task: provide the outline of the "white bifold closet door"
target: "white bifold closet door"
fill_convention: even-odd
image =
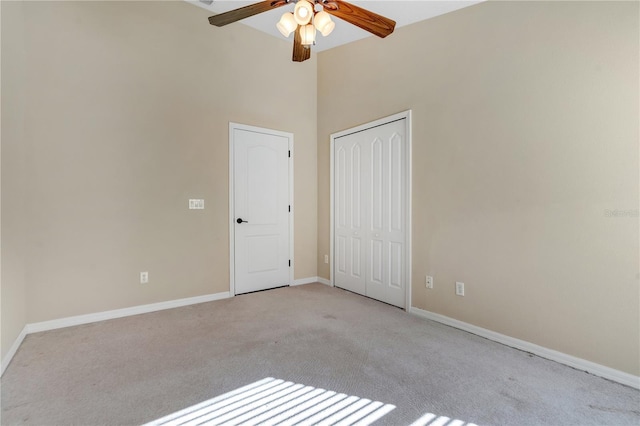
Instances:
[[[336,286],[400,307],[405,307],[406,287],[405,267],[406,263],[406,195],[406,119],[400,119],[386,124],[338,137],[334,141],[334,254],[334,280]]]

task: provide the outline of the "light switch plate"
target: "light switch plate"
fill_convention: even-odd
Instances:
[[[193,210],[194,209],[204,209],[204,199],[189,199],[189,209]]]

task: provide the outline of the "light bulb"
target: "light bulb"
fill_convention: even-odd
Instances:
[[[312,5],[308,1],[304,0],[298,0],[294,9],[294,17],[296,22],[300,25],[305,25],[309,23],[313,15],[314,10]]]
[[[292,13],[288,12],[283,14],[280,20],[277,24],[277,28],[283,36],[287,37],[297,28],[297,24]]]
[[[320,31],[323,36],[328,36],[332,32],[335,27],[335,23],[331,19],[330,15],[326,11],[321,11],[315,14],[314,20],[314,24],[318,31]]]
[[[315,35],[316,29],[313,24],[309,24],[301,27],[300,26],[301,44],[304,46],[309,46],[315,44]]]

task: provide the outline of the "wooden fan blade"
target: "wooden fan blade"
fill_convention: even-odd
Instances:
[[[346,21],[358,27],[382,38],[386,37],[394,31],[396,22],[390,19],[344,1],[340,0],[330,0],[326,2],[321,2],[326,12],[330,14]]]
[[[298,27],[295,31],[294,38],[294,42],[292,60],[296,62],[302,62],[310,58],[311,51],[310,47],[305,47],[302,43],[302,37],[300,33],[301,26],[299,24]]]
[[[267,0],[261,2],[246,6],[233,10],[215,15],[208,18],[211,25],[221,27],[257,14],[265,12],[288,4],[288,0]]]

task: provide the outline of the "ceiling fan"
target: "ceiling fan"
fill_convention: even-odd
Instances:
[[[390,19],[344,1],[340,0],[267,0],[209,17],[210,24],[221,27],[248,17],[290,4],[295,3],[294,11],[283,14],[277,25],[278,30],[287,38],[294,31],[294,43],[292,60],[296,62],[302,62],[310,58],[310,48],[315,42],[316,30],[325,36],[329,35],[335,26],[330,15],[340,18],[358,27],[382,38],[386,37],[394,31],[396,22]],[[320,6],[320,10],[316,12],[316,5]]]

